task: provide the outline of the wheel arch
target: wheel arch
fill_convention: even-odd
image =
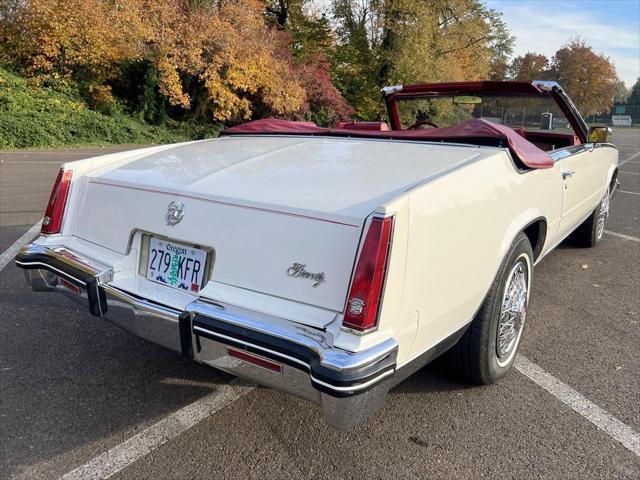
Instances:
[[[487,288],[478,307],[477,306],[476,312],[472,318],[476,316],[490,290],[491,285],[499,273],[500,269],[508,255],[511,247],[522,232],[527,237],[531,245],[533,254],[532,267],[543,251],[547,235],[548,224],[546,217],[537,213],[524,218],[530,219],[522,221],[522,217],[514,221],[507,233],[499,257],[499,261],[491,278],[491,283]]]
[[[533,261],[537,260],[541,253],[546,240],[547,232],[547,222],[546,218],[541,216],[533,220],[522,229],[522,231],[530,241],[534,256]]]
[[[618,168],[616,165],[613,169],[613,171],[609,176],[609,180],[608,184],[609,190],[610,193],[615,191],[616,183],[618,175]]]
[[[548,227],[548,223],[547,218],[539,208],[533,207],[522,212],[513,219],[505,229],[502,242],[497,259],[496,271],[519,233],[524,233],[530,241],[534,256],[533,260],[536,261],[544,250],[544,246],[547,239]]]

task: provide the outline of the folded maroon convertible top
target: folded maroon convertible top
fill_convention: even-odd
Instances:
[[[496,124],[483,119],[472,119],[450,127],[415,130],[400,130],[386,131],[322,128],[311,122],[297,122],[273,119],[263,119],[250,122],[223,130],[220,135],[265,134],[334,136],[437,141],[501,146],[509,148],[513,157],[529,168],[549,168],[553,166],[553,161],[547,152],[543,151],[507,126]]]

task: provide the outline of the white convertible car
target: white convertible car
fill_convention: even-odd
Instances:
[[[502,379],[514,362],[524,327],[534,265],[572,232],[575,243],[592,247],[601,240],[611,197],[617,185],[618,151],[609,141],[607,127],[588,127],[562,89],[555,82],[470,82],[396,86],[383,89],[390,122],[343,122],[332,130],[307,122],[260,120],[225,130],[218,139],[147,148],[64,164],[54,185],[39,237],[15,257],[33,290],[63,292],[102,316],[141,337],[221,370],[305,398],[322,406],[329,424],[344,428],[366,419],[381,407],[390,388],[445,351],[454,370],[471,383],[486,384]]]

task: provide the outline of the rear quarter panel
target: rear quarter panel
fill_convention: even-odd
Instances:
[[[541,217],[547,220],[548,228],[546,244],[553,241],[561,215],[562,195],[562,179],[556,168],[533,170],[526,172],[518,171],[508,153],[502,150],[492,149],[488,155],[466,166],[411,190],[408,195],[408,233],[404,287],[401,318],[406,318],[417,312],[417,333],[410,352],[404,351],[399,366],[433,346],[472,320],[488,291],[503,258],[516,235],[534,220]]]

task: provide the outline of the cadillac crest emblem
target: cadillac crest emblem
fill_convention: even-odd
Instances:
[[[179,202],[173,201],[167,206],[166,218],[165,216],[167,225],[171,225],[172,226],[177,224],[183,219],[184,215],[184,204]]]

